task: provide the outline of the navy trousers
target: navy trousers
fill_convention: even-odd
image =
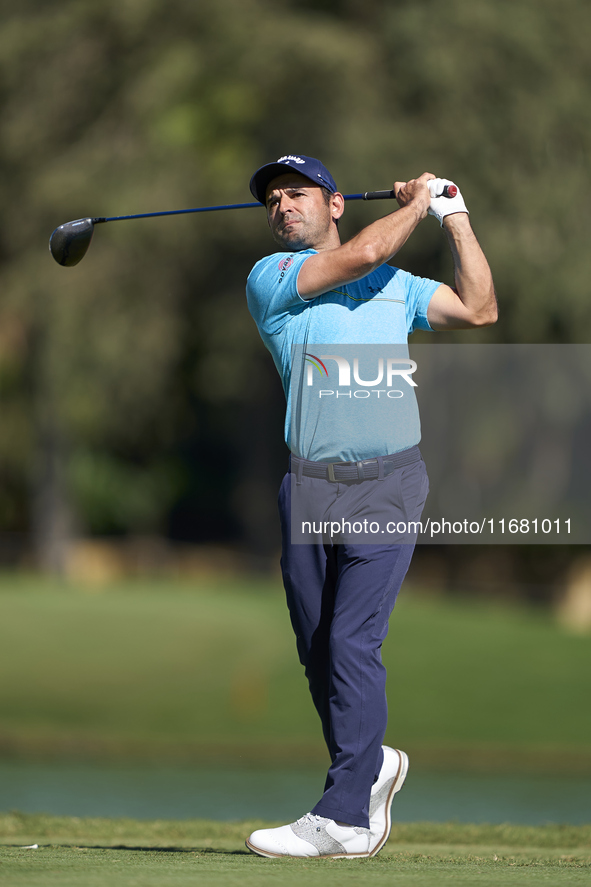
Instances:
[[[398,544],[356,544],[354,540],[334,542],[328,539],[321,544],[291,544],[293,474],[285,475],[279,497],[283,543],[281,564],[288,605],[300,660],[305,669],[313,702],[318,712],[331,760],[323,796],[311,812],[356,826],[368,827],[369,794],[383,762],[381,747],[387,726],[386,672],[381,659],[381,647],[388,630],[389,618],[412,557],[416,532]],[[428,479],[422,458],[380,479],[340,482],[300,476],[298,483],[308,488],[316,506],[320,500],[327,520],[335,513],[352,519],[378,513],[398,522],[419,520],[428,490]],[[376,509],[367,507],[372,501]]]

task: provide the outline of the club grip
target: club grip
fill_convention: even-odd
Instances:
[[[363,195],[363,200],[391,199],[395,197],[393,190],[382,190],[378,191],[374,191],[366,192]]]
[[[395,195],[393,190],[382,190],[376,191],[365,192],[362,196],[362,200],[394,199]],[[441,196],[448,198],[454,198],[458,192],[457,186],[453,185],[445,185]]]

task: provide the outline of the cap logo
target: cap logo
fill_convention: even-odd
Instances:
[[[280,163],[281,162],[289,161],[293,161],[298,164],[305,164],[305,160],[304,160],[299,157],[292,155],[286,155],[279,158],[276,162]]]

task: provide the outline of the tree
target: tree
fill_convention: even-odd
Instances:
[[[292,0],[155,0],[145,3],[87,0],[37,1],[6,10],[0,40],[0,173],[4,194],[0,212],[0,391],[3,403],[3,432],[0,436],[0,520],[6,530],[34,529],[44,563],[60,564],[71,532],[167,532],[190,538],[229,534],[261,552],[275,544],[273,476],[278,477],[287,454],[280,442],[282,393],[244,304],[244,280],[254,261],[271,248],[262,211],[120,223],[99,227],[88,257],[75,269],[58,269],[45,252],[46,237],[56,225],[71,218],[250,200],[246,182],[257,165],[292,150],[323,157],[344,192],[380,188],[428,169],[458,179],[496,277],[502,318],[494,330],[469,333],[471,341],[587,341],[591,319],[586,293],[588,220],[583,198],[589,148],[588,56],[585,40],[589,11],[581,0],[569,0],[559,8],[547,0],[471,4],[466,0],[299,2]],[[427,220],[397,258],[402,267],[446,281],[452,276],[447,248],[434,220]],[[384,211],[382,206],[348,206],[342,229],[345,237]]]

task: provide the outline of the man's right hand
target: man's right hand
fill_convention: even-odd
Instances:
[[[437,178],[432,174],[425,171],[419,178],[411,180],[407,182],[395,182],[393,188],[396,199],[401,207],[408,206],[412,204],[417,210],[421,219],[427,216],[431,200],[431,197],[427,183],[428,181]]]

